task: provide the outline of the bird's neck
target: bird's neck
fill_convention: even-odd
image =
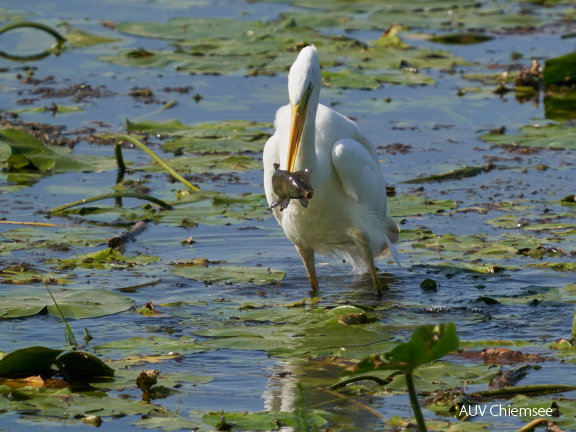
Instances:
[[[308,169],[314,171],[317,165],[317,158],[315,138],[316,132],[316,126],[315,128],[316,119],[317,103],[308,110],[305,122],[302,131],[301,140],[296,158],[294,171],[298,171]]]

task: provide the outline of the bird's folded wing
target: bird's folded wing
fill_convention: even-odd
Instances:
[[[332,151],[332,162],[342,183],[345,193],[357,202],[369,205],[376,212],[386,211],[386,190],[384,178],[378,160],[360,143],[351,139],[340,139],[334,145]]]

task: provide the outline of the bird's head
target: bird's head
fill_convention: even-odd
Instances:
[[[287,171],[293,172],[297,153],[304,125],[310,100],[314,101],[310,105],[315,111],[318,101],[319,93],[322,83],[321,72],[317,50],[313,45],[303,48],[291,68],[288,78],[288,87],[290,103],[292,111],[289,143],[288,164]]]

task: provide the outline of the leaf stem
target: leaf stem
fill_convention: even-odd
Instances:
[[[392,379],[384,379],[376,376],[370,375],[361,375],[344,380],[336,383],[330,386],[329,389],[334,390],[347,386],[349,384],[360,381],[367,380],[373,381],[381,385],[385,385],[390,383]]]
[[[46,284],[46,288],[55,305],[63,320],[65,324],[66,335],[66,339],[67,343],[69,346],[78,347],[78,344],[72,331],[63,313],[47,285]]]
[[[195,187],[181,176],[173,169],[166,164],[162,159],[151,150],[147,146],[137,139],[131,136],[127,135],[120,135],[116,140],[116,151],[117,159],[119,162],[119,167],[121,170],[120,163],[121,160],[123,165],[123,160],[121,157],[121,152],[120,148],[119,141],[125,140],[138,147],[148,154],[151,157],[171,175],[183,184],[190,189],[194,191],[199,191],[199,188]],[[120,159],[118,159],[118,152],[120,152]]]
[[[52,214],[60,212],[69,208],[88,203],[96,201],[105,199],[121,197],[132,198],[136,198],[150,201],[155,203],[166,209],[172,210],[174,208],[165,202],[149,195],[142,194],[130,192],[118,192],[114,193],[104,194],[92,197],[79,200],[56,207],[47,212]]]
[[[573,320],[573,324],[572,327],[570,343],[574,346],[574,345],[576,342],[576,306],[575,308]]]
[[[405,376],[408,389],[409,396],[417,423],[419,432],[427,432],[426,426],[421,409],[417,396],[413,380],[412,372],[406,370]]]
[[[24,22],[18,22],[10,24],[0,28],[0,35],[12,29],[25,27],[34,28],[41,30],[48,33],[54,37],[60,44],[66,42],[66,38],[59,33],[55,30],[43,24],[34,22],[22,21]]]

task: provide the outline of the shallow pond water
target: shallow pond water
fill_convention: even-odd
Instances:
[[[290,412],[298,405],[297,382],[303,385],[307,406],[329,422],[321,430],[363,431],[401,430],[413,416],[405,388],[362,383],[339,392],[330,389],[350,360],[392,349],[420,325],[455,322],[463,351],[447,355],[444,376],[424,372],[416,383],[430,430],[516,430],[531,419],[514,416],[479,416],[465,420],[424,402],[439,389],[462,388],[468,393],[488,388],[483,376],[511,368],[508,364],[492,366],[469,354],[494,345],[545,357],[545,361],[526,360],[531,370],[518,384],[576,384],[574,350],[551,350],[549,343],[570,336],[574,311],[575,204],[560,199],[574,194],[574,145],[546,148],[574,133],[574,117],[549,118],[556,102],[540,91],[538,100],[518,101],[513,91],[501,96],[493,93],[503,72],[515,73],[536,57],[539,62],[573,52],[576,39],[560,37],[575,31],[575,11],[568,1],[547,8],[528,2],[478,2],[455,11],[467,30],[483,27],[492,40],[468,46],[433,43],[422,35],[456,33],[458,26],[439,25],[439,9],[452,18],[451,5],[441,0],[424,3],[431,20],[419,16],[419,2],[391,2],[391,8],[411,10],[422,21],[409,23],[399,34],[412,49],[404,51],[434,83],[425,85],[370,83],[371,89],[325,84],[320,101],[355,119],[375,140],[388,184],[396,190],[388,205],[404,232],[401,245],[402,268],[384,260],[378,263],[381,279],[388,287],[382,300],[374,296],[368,276],[350,274],[349,264],[326,258],[319,259],[320,298],[310,299],[308,279],[297,252],[265,207],[261,169],[215,163],[182,172],[207,195],[197,202],[160,170],[138,149],[124,146],[123,153],[133,169],[123,178],[148,189],[148,194],[175,204],[173,213],[128,197],[119,208],[110,200],[90,203],[85,210],[47,216],[46,211],[62,204],[113,191],[117,175],[113,160],[108,169],[44,174],[29,172],[0,172],[2,220],[55,224],[51,227],[2,224],[0,308],[16,295],[30,299],[46,295],[45,280],[54,292],[104,290],[128,296],[137,308],[151,301],[160,313],[149,317],[131,309],[117,314],[68,321],[79,342],[86,328],[93,339],[80,348],[98,356],[116,369],[116,380],[77,391],[13,393],[0,386],[0,430],[33,430],[39,427],[90,427],[81,422],[86,415],[100,415],[110,431],[131,427],[159,430],[215,430],[209,412],[241,413]],[[80,137],[71,153],[112,158],[115,150],[105,134],[126,133],[127,122],[150,126],[147,144],[168,160],[183,159],[162,148],[195,128],[169,129],[159,124],[176,118],[184,125],[213,122],[224,130],[219,142],[237,135],[225,123],[234,120],[257,122],[248,126],[241,155],[261,164],[262,150],[251,150],[253,143],[263,146],[277,108],[287,102],[286,73],[300,42],[315,42],[326,63],[323,70],[336,73],[360,61],[354,43],[341,42],[346,37],[372,46],[388,25],[375,23],[379,3],[360,2],[350,11],[344,2],[324,2],[347,20],[325,21],[322,9],[308,9],[301,2],[179,1],[74,1],[69,2],[9,1],[0,10],[3,25],[22,18],[51,25],[72,39],[75,29],[112,40],[87,46],[77,45],[38,61],[0,61],[0,104],[3,126],[45,131],[42,140]],[[37,345],[66,350],[64,323],[58,315],[44,314],[0,320],[0,353]],[[223,35],[204,40],[184,24],[182,38],[168,36],[170,19],[229,19],[228,28],[246,32],[239,22],[265,22],[276,30],[252,45],[270,43],[268,62],[254,54],[253,64],[232,56],[243,48],[233,43],[238,35],[214,20]],[[107,261],[98,265],[83,256],[106,248],[106,240],[126,230],[138,220],[148,220],[148,229],[123,251],[135,264]],[[487,404],[560,403],[559,427],[576,431],[574,392],[567,392],[483,401]],[[39,31],[19,30],[0,35],[1,51],[30,56],[49,47],[53,40]],[[371,311],[375,320],[362,326],[347,326],[330,322],[338,306],[359,305]],[[146,404],[134,381],[142,369],[161,369],[158,384],[166,390]],[[137,66],[126,53],[140,48],[167,62],[151,67]],[[208,276],[189,275],[177,263],[200,258],[209,259]],[[540,144],[523,145],[536,133],[525,126],[559,124],[560,132],[545,135]],[[412,181],[466,167],[482,167],[471,176],[416,182]],[[203,66],[212,55],[219,60],[222,74],[189,72]],[[444,50],[447,64],[436,65],[438,55],[416,56],[426,50]],[[467,380],[450,368],[468,368],[479,379]],[[286,40],[286,17],[294,17],[293,40]],[[50,113],[51,103],[80,109]],[[27,271],[36,271],[36,279],[14,279]],[[4,142],[0,156],[5,166],[10,150]],[[437,282],[435,290],[420,286],[426,278]],[[381,75],[399,68],[384,65],[375,69]],[[377,72],[358,67],[354,72],[367,77]],[[207,50],[184,59],[180,51]],[[504,125],[506,134],[484,136]],[[66,126],[57,135],[45,125]],[[185,157],[201,155],[186,146]],[[133,92],[148,87],[151,97]],[[250,423],[234,430],[258,429]],[[221,270],[223,279],[208,282]],[[46,113],[26,110],[46,106]],[[343,44],[336,54],[330,44]],[[270,31],[254,23],[254,31]],[[483,20],[493,13],[494,25]],[[256,275],[244,280],[241,271]],[[59,403],[68,400],[70,412]],[[305,298],[305,307],[293,306]]]

